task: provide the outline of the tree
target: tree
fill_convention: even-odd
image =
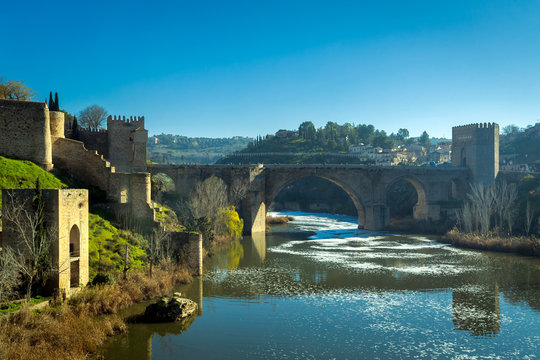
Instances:
[[[102,123],[107,117],[107,111],[103,107],[94,104],[84,109],[80,112],[78,120],[81,127],[85,129],[92,130],[97,130],[102,127]]]
[[[8,300],[15,294],[17,286],[19,286],[20,282],[20,275],[15,264],[16,259],[14,251],[10,247],[6,248],[0,248],[0,302]]]
[[[306,140],[310,140],[311,141],[315,140],[316,132],[316,130],[314,124],[310,121],[306,121],[301,124],[298,129],[299,135],[301,137]]]
[[[29,88],[25,85],[23,81],[11,80],[5,80],[0,76],[0,99],[23,100],[29,101],[33,99],[36,94],[34,90]]]
[[[13,235],[18,241],[18,246],[15,248],[11,248],[12,254],[12,265],[24,279],[26,287],[26,296],[29,300],[32,294],[32,288],[34,285],[43,284],[48,278],[52,271],[50,259],[50,240],[54,235],[51,229],[45,227],[45,215],[41,195],[41,191],[38,179],[35,200],[31,203],[17,201],[13,192],[6,192],[9,198],[7,210],[3,212],[3,220],[13,231]]]
[[[162,260],[167,257],[170,244],[170,234],[161,227],[157,228],[159,229],[154,229],[153,233],[145,237],[147,242],[146,251],[148,259],[149,265],[149,274],[152,278],[153,271],[153,267],[158,264]]]
[[[402,128],[398,130],[396,137],[397,139],[402,141],[406,140],[409,136],[409,131],[407,129],[403,128]]]
[[[519,133],[520,130],[519,127],[513,124],[503,127],[502,131],[504,135],[514,135],[518,133]]]
[[[427,149],[429,149],[430,143],[430,138],[427,132],[425,130],[418,139],[418,144],[419,144]]]

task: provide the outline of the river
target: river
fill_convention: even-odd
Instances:
[[[354,217],[294,212],[278,214],[294,216],[295,220],[286,225],[275,226],[265,235],[246,237],[206,260],[205,276],[178,290],[200,304],[199,314],[192,323],[182,327],[175,324],[130,324],[128,333],[111,339],[102,349],[105,359],[441,359],[540,359],[540,259],[497,253],[458,249],[423,236],[402,235],[358,230]],[[128,309],[132,313],[143,311],[145,304]]]

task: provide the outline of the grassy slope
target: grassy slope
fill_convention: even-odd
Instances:
[[[64,183],[53,175],[45,171],[33,163],[29,161],[13,160],[0,156],[0,189],[19,188],[35,188],[37,179],[39,176],[42,188],[63,188],[67,186]],[[1,193],[0,195],[0,209],[1,207]]]
[[[89,239],[90,273],[90,280],[94,277],[98,271],[110,273],[117,273],[123,271],[125,249],[128,245],[129,261],[129,267],[137,269],[141,269],[145,267],[145,262],[146,255],[143,249],[144,243],[142,237],[126,230],[120,230],[115,227],[108,221],[97,215],[89,214]]]

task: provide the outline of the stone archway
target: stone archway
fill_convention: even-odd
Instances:
[[[336,185],[344,191],[351,199],[357,211],[358,225],[359,228],[364,228],[366,223],[366,211],[363,202],[358,193],[345,183],[327,174],[318,174],[314,172],[300,172],[302,173],[297,173],[281,178],[277,181],[270,184],[267,188],[267,192],[265,198],[265,203],[269,206],[277,195],[286,187],[303,178],[310,177],[315,177],[323,179]],[[264,212],[266,218],[266,206]]]
[[[413,218],[417,220],[427,220],[429,217],[429,209],[426,192],[426,187],[421,181],[414,177],[410,176],[402,176],[392,180],[387,186],[385,190],[385,198],[393,186],[397,183],[401,181],[405,181],[412,185],[416,191],[417,197],[417,201],[413,208]],[[388,198],[386,202],[388,204]]]

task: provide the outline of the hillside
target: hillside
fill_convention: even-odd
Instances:
[[[44,188],[53,189],[66,187],[66,184],[52,174],[45,171],[35,164],[29,161],[13,160],[0,156],[0,189],[19,188],[35,188],[37,180],[39,176],[41,187]],[[0,209],[2,202],[0,192]]]
[[[194,137],[166,134],[151,136],[148,142],[148,157],[152,162],[159,163],[167,163],[176,164],[187,163],[210,164],[227,155],[236,151],[246,148],[248,144],[255,139],[247,137],[217,138]]]
[[[500,158],[501,164],[528,164],[533,170],[540,171],[540,123],[538,123],[534,126],[530,126],[524,129],[520,129],[510,126],[503,129],[503,134],[500,138]]]
[[[372,125],[365,124],[355,125],[348,123],[341,125],[334,122],[329,122],[323,127],[317,128],[310,122],[304,122],[295,130],[279,130],[274,134],[270,134],[263,137],[258,137],[244,149],[220,159],[217,163],[225,164],[246,163],[284,163],[288,164],[307,163],[339,163],[343,164],[360,162],[359,158],[348,153],[351,146],[360,144],[389,149],[399,145],[417,144],[428,147],[433,143],[425,130],[420,137],[409,137],[409,130],[401,128],[395,133],[388,134],[383,130],[378,130]],[[435,142],[441,141],[438,138]]]

